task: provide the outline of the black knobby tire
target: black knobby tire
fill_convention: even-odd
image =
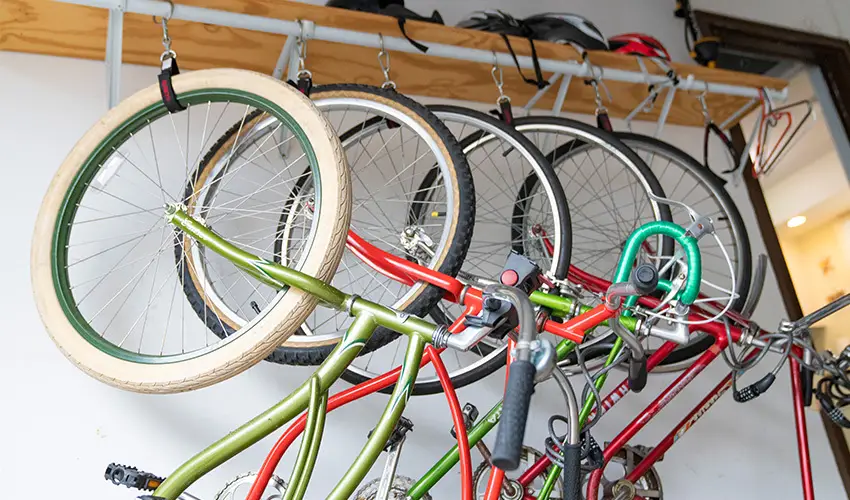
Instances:
[[[395,103],[399,107],[404,108],[427,128],[432,129],[435,141],[443,148],[456,183],[457,197],[455,222],[447,252],[436,270],[444,274],[455,276],[461,267],[467,251],[473,228],[475,209],[472,175],[462,150],[452,134],[439,119],[424,106],[409,98],[394,91],[364,85],[350,84],[335,84],[313,87],[311,94],[312,99],[321,99],[322,94],[342,93]],[[184,253],[176,246],[175,255],[181,271],[184,292],[193,309],[199,317],[206,318],[207,325],[214,334],[222,338],[231,334],[235,329],[206,304],[191,276],[187,276],[190,266],[184,265]],[[267,361],[291,365],[317,365],[322,363],[336,347],[336,343],[323,345],[294,347],[287,345],[280,346],[268,356]],[[408,314],[424,317],[441,299],[444,291],[434,286],[422,286],[413,299],[399,309]],[[201,178],[204,170],[209,167],[221,148],[240,130],[240,123],[235,123],[215,144],[207,153],[199,165],[193,179]],[[379,326],[360,353],[362,355],[379,348],[397,338],[397,333]],[[302,186],[295,185],[289,199],[281,202],[281,218],[285,212],[287,204]],[[195,185],[187,185],[186,196],[191,196]],[[279,258],[279,247],[276,243],[275,255]],[[341,134],[340,139],[345,142],[346,134]],[[246,118],[246,124],[255,117]],[[300,329],[295,335],[304,335]]]
[[[455,106],[443,105],[433,105],[428,108],[437,113],[442,112],[464,114],[487,121],[522,145],[533,157],[550,186],[553,186],[554,202],[561,215],[562,225],[560,233],[561,252],[558,261],[553,268],[556,279],[565,279],[570,265],[572,236],[569,207],[554,171],[545,157],[525,136],[503,122],[477,111]],[[504,350],[473,369],[457,374],[450,374],[453,387],[459,388],[473,383],[493,373],[505,365],[508,353]],[[532,192],[540,181],[538,175],[529,175],[521,187],[513,211],[514,220],[522,217],[523,200],[528,199],[521,194]],[[442,392],[442,387],[439,381],[417,382],[413,386],[412,395],[428,395]],[[340,377],[354,385],[370,380],[365,375],[347,369]],[[483,130],[479,130],[461,138],[460,143],[463,150],[482,138],[487,133]],[[441,324],[447,324],[451,321],[435,306],[430,313],[431,319]],[[417,204],[411,208],[411,217],[418,218],[424,204]],[[491,346],[479,345],[484,355],[492,353]],[[379,391],[389,395],[395,386],[393,385]],[[514,250],[523,253],[522,245],[514,245]]]

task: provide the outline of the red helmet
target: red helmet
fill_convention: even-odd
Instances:
[[[632,55],[659,58],[671,61],[669,53],[659,41],[655,38],[644,34],[634,33],[627,33],[608,38],[610,48],[613,52]]]

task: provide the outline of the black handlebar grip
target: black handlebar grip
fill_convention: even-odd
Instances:
[[[581,488],[583,476],[581,468],[581,444],[574,445],[566,444],[563,451],[564,455],[563,484],[564,500],[582,500]]]
[[[503,408],[498,427],[494,449],[492,453],[492,463],[501,470],[512,471],[518,468],[520,464],[524,435],[530,402],[534,387],[535,367],[531,362],[518,360],[511,363],[507,386],[503,403]]]
[[[739,391],[735,391],[733,394],[733,399],[737,402],[741,403],[749,401],[756,398],[769,389],[775,379],[775,375],[773,373],[769,373],[763,377],[763,378]]]
[[[647,295],[656,291],[659,279],[658,271],[653,265],[647,264],[641,264],[634,269],[631,274],[630,281],[635,287],[638,293],[642,295]]]
[[[637,393],[641,392],[645,386],[647,381],[647,361],[645,356],[639,359],[630,359],[629,364],[628,383],[631,391]]]

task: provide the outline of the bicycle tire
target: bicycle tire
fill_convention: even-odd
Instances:
[[[616,134],[624,143],[638,152],[644,150],[661,155],[670,161],[665,167],[659,179],[660,183],[667,181],[666,170],[671,165],[676,165],[694,177],[699,184],[703,185],[724,213],[731,232],[735,250],[736,276],[738,298],[733,302],[732,309],[739,311],[746,301],[750,287],[752,270],[751,248],[745,225],[734,201],[725,189],[722,180],[692,157],[680,149],[656,138],[638,134],[618,132]],[[713,345],[714,337],[703,335],[688,344],[676,348],[659,366],[667,370],[683,368]],[[676,190],[681,184],[681,177],[672,189],[668,196],[676,197]],[[652,162],[647,163],[653,171],[660,169]],[[721,219],[713,216],[715,223]]]
[[[619,132],[614,134],[633,150],[648,150],[662,154],[669,159],[675,159],[675,164],[684,169],[690,174],[709,191],[711,196],[725,213],[721,218],[727,218],[736,247],[735,258],[738,268],[736,269],[737,297],[733,303],[732,309],[739,312],[746,301],[752,280],[752,260],[751,247],[743,219],[734,201],[725,188],[724,181],[691,156],[677,147],[653,137],[632,133],[625,133]],[[665,176],[657,177],[664,187]],[[666,187],[665,192],[670,191],[670,187]],[[676,196],[671,191],[668,196]],[[717,223],[718,217],[713,217]],[[648,165],[653,169],[653,164]]]
[[[471,173],[458,143],[436,116],[419,103],[392,90],[356,84],[336,84],[313,87],[311,97],[321,110],[324,102],[346,99],[367,101],[396,110],[427,133],[429,139],[434,141],[446,163],[454,198],[452,222],[446,244],[441,256],[432,265],[438,271],[452,276],[456,275],[461,266],[468,247],[474,218],[474,189]],[[297,339],[293,337],[269,354],[267,360],[274,363],[292,365],[318,365],[328,357],[336,345],[336,340],[325,340],[313,344],[303,341],[307,337],[302,328]],[[417,316],[424,316],[442,297],[443,291],[436,287],[418,283],[403,303],[393,305],[400,311]],[[202,297],[195,279],[187,280],[190,285],[184,291],[197,314],[207,318],[211,329],[219,337],[226,337],[232,321],[219,321],[220,317]],[[361,357],[391,342],[399,334],[382,327],[378,327],[361,352]],[[230,136],[223,136],[200,165],[197,170],[203,171],[216,162],[227,151],[220,148],[232,140],[238,129],[235,124],[229,131]],[[362,131],[364,127],[354,126],[339,135],[344,147],[353,134]],[[371,121],[370,125],[382,125],[386,120]],[[284,212],[282,202],[281,219]]]
[[[577,198],[585,198],[588,193],[595,208],[604,207],[600,214],[608,214],[609,219],[603,224],[607,229],[596,229],[594,218],[585,212],[591,201],[570,198],[573,225],[584,229],[573,233],[573,262],[581,269],[608,279],[619,260],[622,245],[634,229],[642,223],[657,220],[672,221],[672,213],[667,205],[652,200],[647,193],[665,198],[665,192],[655,175],[639,156],[613,134],[584,123],[562,117],[530,116],[515,119],[517,129],[528,135],[542,150],[557,173],[569,198],[571,193]],[[618,180],[626,180],[626,185],[634,184],[634,188],[626,190],[626,197],[630,192],[635,201],[614,196],[606,189],[594,194],[587,186],[593,181]],[[662,258],[673,255],[674,243],[670,238],[660,237],[655,240],[654,256]],[[607,354],[595,348],[585,359],[591,369],[602,362]],[[604,253],[608,262],[585,270],[581,262],[588,262],[588,254],[598,260]],[[597,234],[612,231],[616,233],[604,244],[605,248],[599,249]],[[567,373],[575,373],[574,356],[563,361],[560,365]],[[621,214],[619,205],[635,208],[632,218],[617,219]],[[598,295],[581,293],[580,300],[592,305],[598,302]],[[614,338],[609,329],[597,328],[593,335]],[[607,166],[607,160],[612,156],[615,162],[613,167]],[[604,165],[596,164],[598,159],[604,160]],[[625,191],[622,186],[613,192]],[[548,138],[554,134],[555,142]]]
[[[535,189],[545,194],[549,206],[557,216],[552,218],[559,227],[554,236],[558,251],[547,271],[559,279],[565,278],[569,267],[571,240],[571,228],[569,208],[554,172],[545,157],[525,136],[503,122],[483,113],[465,108],[445,105],[434,105],[428,107],[448,124],[459,130],[460,143],[469,161],[474,180],[484,174],[491,174],[485,167],[497,168],[496,163],[482,161],[489,156],[486,149],[497,141],[505,141],[502,147],[517,156],[505,157],[511,168],[519,171],[526,162],[531,174],[521,173],[518,180],[525,180],[519,191],[526,190],[526,194]],[[481,359],[473,362],[470,369],[449,369],[452,383],[455,388],[463,387],[489,375],[503,366],[506,360],[506,350],[503,345],[496,351],[481,343],[480,348]],[[528,207],[529,197],[518,194],[516,199],[506,198],[508,210],[503,213],[513,213],[510,223],[511,239],[505,244],[524,254],[524,247],[515,240],[515,226],[525,227],[526,223],[517,221],[523,216],[519,212]],[[412,395],[426,395],[442,392],[442,387],[438,379],[428,380],[420,374],[412,390]],[[488,192],[482,193],[477,185],[476,202],[482,201],[476,207],[476,216],[486,217],[486,209],[495,209],[497,204],[492,198]],[[351,366],[343,373],[342,378],[354,385],[371,379],[360,367]],[[474,251],[479,240],[474,233],[469,252]],[[445,317],[436,317],[432,311],[431,318],[445,324],[449,322]],[[539,186],[531,186],[527,179],[533,179]],[[393,385],[381,391],[389,394],[392,390]],[[467,269],[469,256],[460,270]],[[481,230],[481,224],[476,224],[475,231]],[[510,177],[507,172],[502,172],[503,176]],[[482,159],[480,169],[477,160]],[[506,168],[501,163],[498,168]]]
[[[544,147],[544,153],[557,173],[561,170],[561,163],[572,155],[584,152],[580,149],[596,145],[601,147],[629,169],[634,178],[642,184],[644,189],[658,196],[664,197],[665,193],[658,180],[642,159],[614,135],[587,124],[574,120],[561,117],[543,116],[528,116],[515,119],[516,128],[527,135],[554,130],[567,130],[574,138],[557,145],[550,150]],[[654,220],[673,220],[669,207],[650,199],[648,203],[652,210]],[[674,243],[670,238],[660,237],[656,253],[662,256],[672,255]],[[575,266],[577,237],[573,230],[573,263]],[[575,221],[578,217],[574,210],[570,217]],[[574,201],[567,200],[574,206]],[[619,259],[619,252],[614,262]],[[616,200],[611,196],[612,203]],[[634,220],[632,226],[637,225]]]
[[[121,347],[133,329],[116,345],[104,336],[137,286],[130,290],[113,318],[100,333],[94,329],[94,317],[86,319],[70,283],[68,268],[82,261],[69,259],[74,224],[85,194],[96,193],[89,201],[98,201],[97,192],[103,193],[111,180],[94,176],[107,172],[114,164],[113,179],[122,165],[128,164],[117,178],[131,172],[127,155],[117,152],[132,140],[142,149],[133,134],[164,117],[174,118],[165,107],[157,85],[152,85],[130,97],[108,112],[81,138],[60,167],[45,196],[36,222],[31,255],[32,282],[38,310],[49,333],[63,354],[88,374],[110,385],[137,392],[168,393],[185,391],[207,386],[243,371],[265,357],[298,328],[316,304],[316,299],[304,292],[292,289],[276,296],[274,302],[235,335],[214,345],[194,351],[163,355],[167,332],[164,332],[160,354],[142,354],[142,339],[137,352]],[[316,202],[317,228],[300,270],[322,279],[332,276],[341,257],[350,216],[351,186],[349,173],[339,140],[313,104],[298,92],[265,75],[241,70],[218,69],[192,72],[172,78],[176,96],[188,108],[180,114],[190,120],[190,106],[197,104],[211,106],[213,101],[245,104],[245,116],[251,107],[264,109],[293,128],[293,136],[311,154],[323,188]],[[146,272],[175,237],[165,231],[166,220],[152,212],[162,225],[160,250],[142,270]],[[99,295],[113,294],[110,288],[100,288]],[[122,197],[113,194],[113,204],[122,203]],[[126,284],[98,313],[126,289]],[[178,173],[183,169],[181,149]],[[117,163],[106,160],[119,159],[115,152],[124,159]],[[189,145],[186,141],[186,160],[188,165]],[[170,310],[164,324],[170,325]],[[205,325],[199,324],[199,331],[206,332]],[[118,211],[113,219],[126,215]],[[101,280],[90,290],[98,290]],[[153,285],[158,277],[154,270]],[[92,255],[104,255],[104,250]]]

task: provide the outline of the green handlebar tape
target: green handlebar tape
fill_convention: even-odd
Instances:
[[[671,222],[663,221],[655,221],[643,225],[635,230],[628,239],[620,259],[613,282],[616,283],[627,282],[642,244],[647,238],[657,235],[662,235],[672,238],[684,248],[688,264],[688,273],[686,282],[679,298],[682,303],[689,305],[695,301],[699,293],[701,280],[701,257],[696,238],[687,234],[685,229]]]

